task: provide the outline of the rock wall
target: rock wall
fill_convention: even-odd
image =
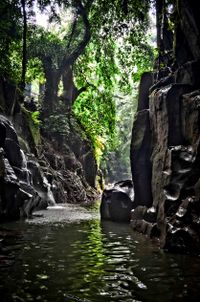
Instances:
[[[150,88],[149,99],[149,109],[143,109],[137,113],[133,128],[131,154],[132,170],[135,193],[135,209],[132,214],[132,224],[133,228],[143,233],[147,233],[152,237],[157,236],[162,247],[170,251],[187,252],[199,252],[200,248],[200,164],[200,92],[199,79],[200,73],[198,67],[200,61],[196,61],[188,62],[173,73],[170,74],[167,83],[162,80]]]
[[[200,51],[200,36],[199,5],[194,1],[182,0],[174,4],[175,13],[177,17],[174,32],[173,63],[171,57],[163,62],[169,66],[162,69],[158,65],[158,70],[151,74],[143,76],[141,80],[138,109],[133,126],[131,150],[131,161],[135,198],[131,224],[133,228],[152,237],[158,238],[161,246],[167,250],[175,252],[187,252],[199,254],[200,250]],[[162,54],[160,54],[158,62],[162,62]],[[160,39],[164,46],[164,41],[161,34]],[[152,86],[151,84],[149,78],[153,78]]]
[[[18,219],[21,217],[29,217],[34,209],[39,208],[46,208],[48,204],[55,204],[54,198],[50,198],[48,183],[45,179],[36,161],[37,160],[32,161],[32,167],[30,167],[31,163],[27,158],[20,147],[18,137],[14,128],[10,121],[4,116],[0,115],[0,135],[1,139],[0,146],[0,221],[11,219]],[[37,187],[35,184],[36,179],[34,177],[33,170],[37,171],[38,176],[37,181]]]
[[[83,138],[83,134],[74,118],[69,119],[69,134],[65,136],[52,133],[44,133],[41,135],[39,127],[35,125],[31,117],[31,112],[22,106],[16,113],[11,109],[15,107],[14,85],[4,79],[0,79],[0,120],[0,222],[7,220],[18,219],[21,217],[30,217],[33,211],[60,203],[89,203],[94,201],[97,197],[97,193],[95,189],[95,182],[97,170],[97,166],[95,161],[91,144],[87,138]],[[9,93],[10,86],[12,88]]]

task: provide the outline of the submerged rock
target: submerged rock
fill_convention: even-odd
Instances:
[[[131,210],[133,207],[134,192],[133,189],[132,181],[128,180],[124,181],[121,181],[114,184],[113,188],[104,190],[102,196],[100,209],[101,219],[104,220],[110,220],[118,222],[129,222],[131,217]]]

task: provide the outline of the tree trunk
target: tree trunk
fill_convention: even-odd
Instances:
[[[62,77],[64,91],[62,97],[62,98],[66,105],[67,111],[70,112],[73,104],[77,98],[82,92],[86,91],[86,87],[83,87],[79,89],[75,86],[73,79],[73,71],[71,67],[69,67],[65,72]]]
[[[56,106],[58,98],[58,89],[59,81],[58,72],[55,70],[51,68],[49,68],[44,70],[45,72],[46,83],[45,84],[45,91],[43,105],[43,118],[47,118],[52,114],[53,114],[56,108]]]
[[[22,66],[21,83],[21,87],[22,92],[24,92],[25,86],[25,80],[27,64],[27,23],[26,6],[26,0],[21,0],[22,9],[23,15],[23,42],[22,59]]]
[[[62,77],[63,86],[64,90],[63,97],[65,102],[67,106],[67,107],[71,108],[73,100],[73,96],[75,87],[73,80],[73,72],[71,67],[69,67],[64,73]]]
[[[159,54],[158,61],[158,68],[160,67],[161,59],[163,51],[163,43],[162,38],[163,40],[162,33],[163,16],[164,0],[156,0],[156,18],[157,36],[157,46]]]

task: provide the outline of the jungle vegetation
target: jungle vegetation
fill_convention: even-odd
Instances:
[[[124,165],[128,166],[129,150],[128,142],[130,138],[132,120],[136,105],[137,87],[141,74],[145,71],[152,70],[154,59],[155,49],[149,29],[152,23],[149,12],[154,2],[149,0],[115,0],[111,1],[103,0],[2,0],[0,4],[0,71],[1,77],[10,79],[17,84],[21,96],[16,105],[15,111],[18,107],[25,106],[27,90],[29,84],[37,83],[39,90],[39,96],[34,100],[35,106],[33,116],[42,129],[62,131],[72,115],[76,118],[92,142],[98,164],[104,159],[103,169],[106,170],[106,159],[118,156]],[[38,13],[41,18],[47,19],[43,25],[38,24],[37,19]]]

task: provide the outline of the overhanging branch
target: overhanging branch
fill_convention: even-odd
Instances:
[[[82,40],[79,43],[75,50],[73,50],[70,54],[66,55],[62,61],[59,72],[61,77],[64,72],[68,66],[73,65],[73,64],[76,60],[82,53],[90,40],[91,36],[90,24],[88,18],[88,9],[92,4],[93,0],[89,0],[84,8],[83,3],[79,0],[75,0],[74,2],[76,6],[78,9],[79,13],[82,18],[85,30]]]

